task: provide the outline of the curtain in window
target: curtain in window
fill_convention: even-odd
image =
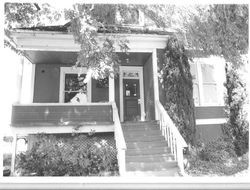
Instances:
[[[214,66],[209,64],[201,64],[202,79],[204,104],[214,104],[218,103],[217,93],[217,89],[216,82],[214,74],[215,74],[214,70]]]
[[[190,70],[193,80],[193,96],[195,105],[200,105],[200,100],[199,95],[200,97],[199,93],[198,77],[197,71],[196,64],[191,63],[190,66]]]

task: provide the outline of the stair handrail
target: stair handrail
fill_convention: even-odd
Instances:
[[[120,176],[124,176],[126,172],[126,162],[125,155],[127,148],[125,141],[125,140],[123,132],[120,121],[117,107],[115,102],[111,102],[113,113],[114,130],[114,134],[116,143],[117,152],[117,156],[119,168]]]
[[[183,148],[187,147],[188,146],[186,142],[182,136],[172,120],[163,106],[160,102],[161,101],[156,101],[157,114],[158,116],[160,127],[162,134],[167,142],[168,146],[170,146],[171,151],[174,155],[175,161],[176,159],[181,173],[182,174],[184,174],[184,170],[183,153]]]

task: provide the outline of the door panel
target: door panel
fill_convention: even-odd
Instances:
[[[140,94],[139,79],[123,79],[123,88],[124,106],[124,119],[125,121],[138,120],[140,117],[140,103],[139,105]]]

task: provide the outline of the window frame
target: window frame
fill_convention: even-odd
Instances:
[[[199,60],[197,60],[193,62],[190,62],[190,65],[193,64],[196,70],[197,74],[197,82],[193,80],[192,81],[194,87],[194,84],[198,84],[198,91],[199,103],[194,105],[196,106],[194,107],[200,107],[217,106],[221,106],[221,101],[219,96],[218,95],[218,88],[219,86],[217,81],[216,80],[213,82],[203,82],[203,76],[202,69],[202,65],[212,65],[214,69],[213,68],[213,73],[216,69],[216,67],[215,65],[211,63],[207,63]],[[205,102],[204,91],[204,85],[206,85],[207,84],[212,84],[216,86],[216,98],[217,102],[215,103],[209,103]],[[194,89],[193,92],[194,94]]]
[[[65,103],[64,100],[65,79],[65,75],[68,74],[78,74],[80,73],[88,75],[87,74],[87,68],[83,67],[84,68],[76,67],[78,68],[68,67],[60,67],[60,80],[59,97],[59,103]],[[91,89],[92,91],[91,84],[92,79],[90,79],[87,83],[87,95],[89,104],[91,101],[92,103],[92,98]]]

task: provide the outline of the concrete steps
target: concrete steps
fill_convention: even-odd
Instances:
[[[163,177],[170,176],[168,177],[176,176],[180,176],[178,172],[178,168],[171,168],[166,171],[128,171],[126,172],[126,176],[131,177]]]
[[[161,133],[159,129],[158,123],[155,121],[151,121],[147,122],[130,122],[122,123],[123,132],[127,146],[126,157],[126,167],[127,175],[132,176],[178,176],[178,168],[177,163],[174,159],[174,155],[171,152],[169,147],[167,147],[167,143]]]

